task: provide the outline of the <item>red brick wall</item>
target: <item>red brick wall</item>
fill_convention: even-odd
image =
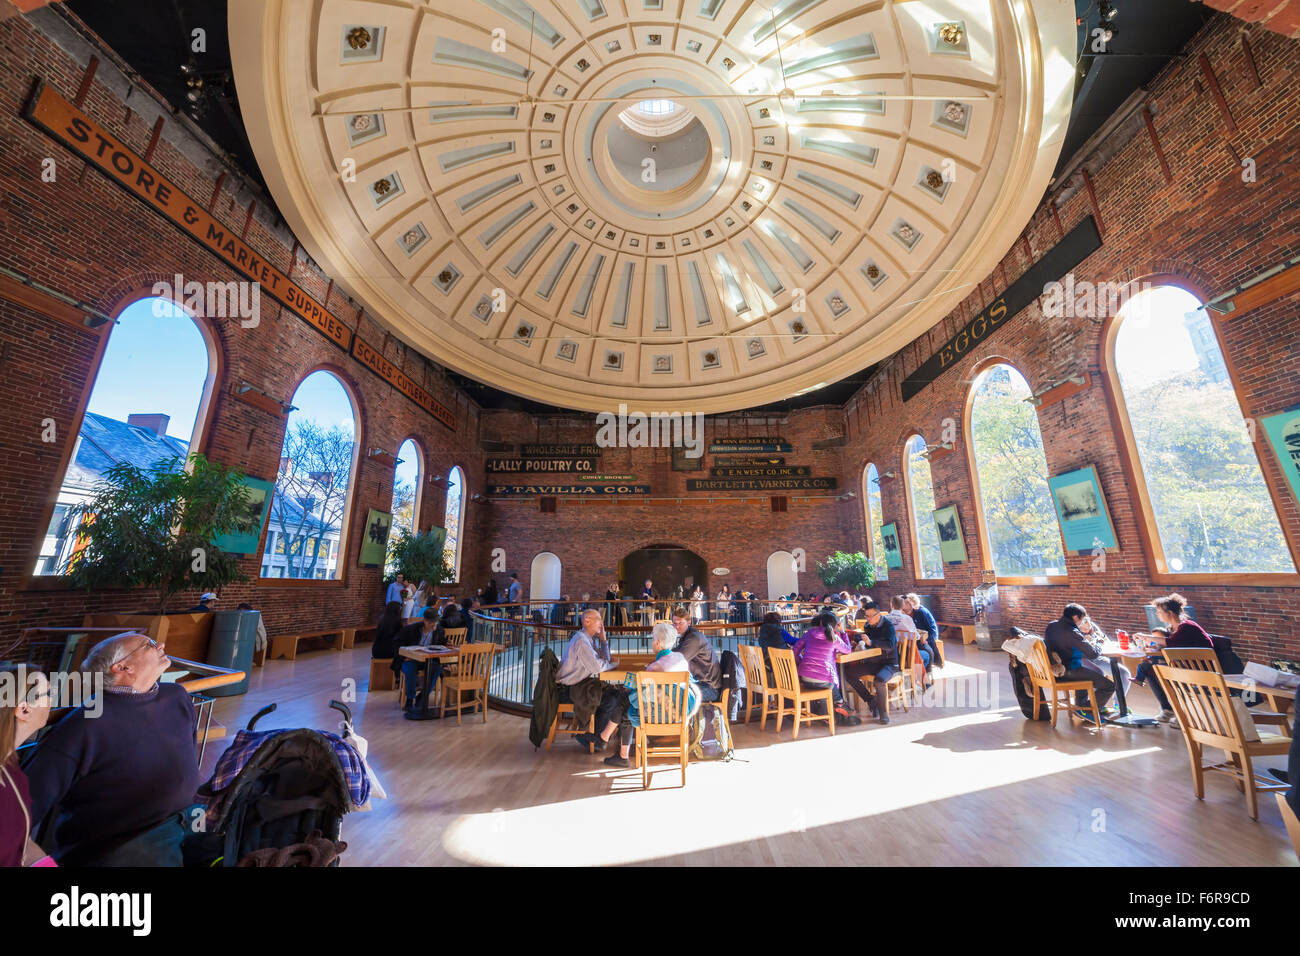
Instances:
[[[246,238],[254,249],[291,277],[457,414],[458,429],[452,432],[264,294],[260,325],[245,330],[236,318],[211,320],[222,366],[212,419],[200,449],[213,459],[266,479],[275,477],[283,438],[283,421],[230,396],[231,384],[246,381],[287,403],[308,371],[324,365],[338,372],[358,400],[357,433],[363,452],[354,486],[345,585],[290,586],[257,584],[261,555],[247,557],[242,566],[251,581],[224,589],[222,607],[246,600],[263,610],[269,630],[312,629],[373,620],[381,604],[380,570],[357,567],[360,530],[368,509],[390,510],[393,469],[365,456],[364,449],[379,447],[396,453],[404,438],[415,436],[425,448],[426,477],[464,466],[472,492],[483,481],[476,446],[478,409],[433,366],[385,332],[368,315],[357,321],[357,310],[300,251],[292,264],[293,236],[267,221],[264,212],[254,217]],[[243,279],[153,211],[22,119],[21,111],[37,76],[71,99],[77,93],[83,69],[21,17],[0,21],[0,47],[7,51],[0,75],[0,234],[5,235],[0,264],[112,314],[175,273],[203,282]],[[99,336],[0,298],[0,636],[1,648],[24,627],[76,625],[89,610],[152,610],[157,598],[145,592],[96,593],[26,588],[26,576],[61,482],[63,463],[84,409],[86,384],[95,374]],[[153,126],[123,104],[102,81],[104,65],[82,108],[141,154],[148,148]],[[163,137],[151,161],[190,194],[206,203],[217,183],[216,162],[200,167]],[[236,202],[230,176],[212,212],[228,227],[239,233],[247,217],[248,201]],[[425,486],[421,525],[442,524],[446,482]],[[464,558],[475,560],[474,512],[469,513]],[[42,442],[42,421],[55,421],[59,441]],[[57,181],[42,182],[42,161],[54,158]],[[173,610],[192,605],[197,595],[181,593],[170,603]]]
[[[470,503],[482,516],[478,578],[506,581],[509,574],[491,573],[491,549],[504,548],[508,570],[518,570],[527,596],[531,561],[539,552],[550,551],[561,559],[563,591],[576,600],[586,591],[602,598],[613,574],[600,574],[601,569],[617,570],[619,561],[635,550],[655,544],[675,544],[701,555],[710,570],[723,566],[732,572],[725,578],[734,592],[742,587],[767,596],[767,558],[774,550],[805,549],[807,571],[798,578],[804,591],[825,590],[816,578],[815,562],[844,545],[853,502],[831,500],[854,485],[831,492],[789,493],[787,512],[774,514],[767,494],[686,492],[686,480],[706,477],[714,456],[705,456],[703,472],[673,472],[668,449],[602,449],[598,467],[601,474],[632,474],[636,483],[649,483],[656,502],[591,498],[575,502],[560,498],[555,513],[541,513],[539,501],[496,500]],[[810,466],[815,476],[837,476],[843,471],[841,448],[813,449],[813,443],[843,435],[843,415],[839,408],[826,407],[799,411],[775,418],[732,416],[705,419],[705,442],[717,436],[741,437],[777,434],[791,443],[794,450],[783,455],[788,464]],[[534,416],[511,412],[484,411],[481,430],[485,440],[506,442],[595,443],[596,427],[594,416]],[[529,484],[529,479],[504,476],[502,482]],[[711,597],[724,579],[710,577]],[[642,581],[628,581],[628,587],[639,590]]]
[[[1288,37],[1300,39],[1300,0],[1205,0],[1206,4],[1215,9],[1228,13],[1243,20],[1260,23],[1267,28]]]
[[[1263,85],[1256,87],[1238,39],[1240,24],[1222,18],[1210,24],[1152,85],[1156,130],[1174,180],[1166,184],[1151,141],[1143,127],[1101,168],[1090,168],[1106,243],[1073,271],[1077,280],[1118,281],[1170,273],[1211,296],[1228,291],[1300,249],[1300,110],[1294,96],[1294,78],[1300,71],[1300,42],[1255,30],[1251,42]],[[968,563],[947,569],[943,582],[915,581],[902,466],[902,442],[915,429],[936,443],[945,418],[962,421],[971,380],[979,363],[998,356],[1021,369],[1035,391],[1072,374],[1092,371],[1096,384],[1081,393],[1040,409],[1039,420],[1050,474],[1096,464],[1121,547],[1108,557],[1105,573],[1091,573],[1091,557],[1068,557],[1069,585],[1001,587],[1002,605],[1011,622],[1038,629],[1071,599],[1085,604],[1106,627],[1142,625],[1141,604],[1173,588],[1152,582],[1131,491],[1109,417],[1101,351],[1104,321],[1045,318],[1037,302],[1016,315],[910,401],[902,403],[898,384],[1028,266],[1024,246],[1018,242],[979,290],[935,328],[895,355],[847,406],[846,486],[869,460],[901,477],[882,486],[884,519],[898,521],[905,565],[876,590],[878,596],[912,590],[937,595],[952,618],[970,620],[969,592],[980,581],[981,558],[964,435],[951,454],[932,464],[937,505],[957,502],[970,556]],[[1300,295],[1295,295],[1218,326],[1246,417],[1264,417],[1300,402]],[[1180,586],[1208,629],[1235,637],[1253,657],[1300,656],[1300,590],[1294,587]],[[1300,539],[1300,514],[1270,451],[1264,450],[1264,474],[1284,502],[1283,519],[1293,542]],[[1024,232],[1036,257],[1061,238],[1049,206],[1044,205]],[[1230,132],[1204,82],[1197,59],[1207,54],[1238,129]],[[1065,233],[1094,210],[1086,188],[1076,188],[1058,211]],[[1243,182],[1241,160],[1255,159],[1257,182]],[[864,534],[861,514],[855,514],[857,535]]]

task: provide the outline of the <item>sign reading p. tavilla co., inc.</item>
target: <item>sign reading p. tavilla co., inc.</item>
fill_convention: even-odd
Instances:
[[[382,350],[370,346],[290,278],[269,263],[197,202],[47,84],[39,80],[24,113],[28,120],[171,221],[176,227],[224,260],[233,269],[259,284],[267,293],[453,431],[457,424],[454,414],[382,355]]]
[[[636,484],[615,484],[567,485],[549,484],[528,485],[508,484],[494,484],[488,486],[488,496],[555,496],[559,497],[605,495],[649,495],[651,491],[650,485]]]

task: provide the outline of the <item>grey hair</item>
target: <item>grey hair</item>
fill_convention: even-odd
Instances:
[[[661,621],[654,625],[651,636],[652,645],[658,645],[660,649],[666,648],[671,649],[676,642],[678,635],[673,625],[667,622]]]
[[[590,608],[582,611],[582,621],[585,623],[589,617],[593,616],[598,618],[602,617],[598,609]]]
[[[82,671],[89,675],[102,674],[106,683],[113,683],[112,667],[131,653],[126,647],[126,639],[136,637],[147,637],[147,635],[134,631],[128,631],[108,638],[95,645],[88,654],[82,666]]]

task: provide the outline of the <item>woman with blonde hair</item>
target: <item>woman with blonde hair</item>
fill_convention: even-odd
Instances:
[[[35,822],[31,817],[31,802],[27,778],[18,765],[17,749],[46,724],[50,711],[49,683],[42,672],[22,666],[0,670],[0,866],[8,867],[37,865],[52,866],[54,862],[29,838]]]

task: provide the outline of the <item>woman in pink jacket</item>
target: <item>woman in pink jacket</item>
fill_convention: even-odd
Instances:
[[[837,619],[832,612],[824,612],[817,619],[816,626],[810,627],[794,645],[792,649],[796,659],[797,671],[802,686],[810,689],[822,689],[833,688],[835,697],[839,699],[837,653],[849,653],[851,648],[846,638],[839,633]]]

